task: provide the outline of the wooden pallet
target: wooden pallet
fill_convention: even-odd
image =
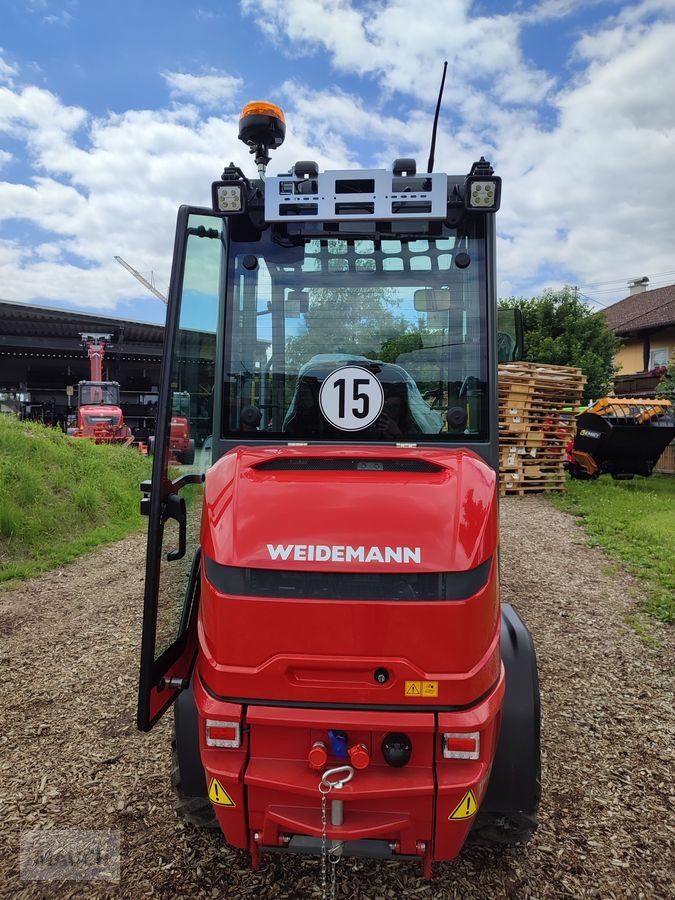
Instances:
[[[532,363],[511,363],[499,365],[499,433],[500,455],[500,495],[535,492],[564,490],[565,480],[564,463],[566,447],[575,432],[575,416],[582,398],[586,380],[580,368]]]

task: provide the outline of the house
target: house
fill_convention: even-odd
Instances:
[[[635,395],[653,391],[668,365],[675,360],[675,284],[654,289],[648,289],[648,278],[644,277],[629,283],[630,295],[605,309],[603,313],[608,324],[623,341],[615,357],[615,362],[619,369],[615,384],[616,394]]]

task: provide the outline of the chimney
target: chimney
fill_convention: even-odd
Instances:
[[[628,282],[628,284],[630,291],[630,296],[632,296],[643,292],[647,290],[647,286],[649,282],[649,278],[646,275]]]

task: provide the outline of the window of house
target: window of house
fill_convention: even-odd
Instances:
[[[669,360],[669,352],[668,348],[661,348],[650,351],[649,368],[650,370],[659,367],[668,366]]]

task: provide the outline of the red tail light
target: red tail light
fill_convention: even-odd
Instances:
[[[444,758],[466,759],[475,760],[479,758],[480,754],[480,732],[473,732],[471,733],[443,733],[443,754]]]
[[[235,749],[240,747],[241,741],[240,724],[237,722],[231,722],[207,719],[206,724],[206,733],[205,738],[207,747],[230,748]]]

